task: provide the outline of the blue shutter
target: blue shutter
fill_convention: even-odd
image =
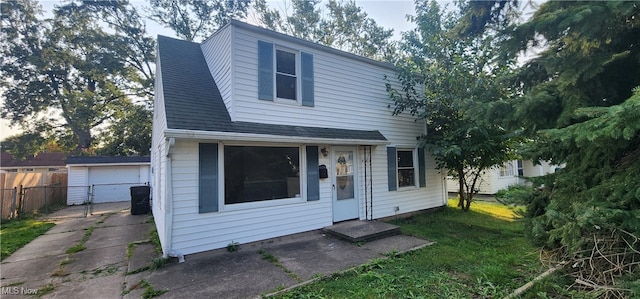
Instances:
[[[313,55],[308,53],[302,52],[301,55],[301,70],[302,84],[301,88],[302,92],[302,105],[312,107],[314,106],[314,78],[313,59]]]
[[[201,143],[199,146],[199,213],[214,212],[218,212],[218,144],[214,143]]]
[[[387,147],[387,151],[388,173],[388,190],[391,191],[396,191],[397,189],[397,152],[396,147]]]
[[[418,161],[419,181],[419,186],[422,187],[426,187],[426,173],[425,156],[425,152],[424,148],[418,148]]]
[[[307,201],[314,201],[319,200],[319,171],[318,150],[318,146],[307,146],[306,149],[307,171]]]
[[[258,41],[258,99],[263,100],[273,101],[274,97],[274,70],[273,45],[274,44],[262,41]]]

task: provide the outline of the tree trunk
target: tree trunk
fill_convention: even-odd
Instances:
[[[76,153],[79,154],[86,151],[90,149],[92,138],[91,134],[89,130],[73,130],[75,134],[78,138],[77,148],[76,149]]]
[[[459,190],[458,194],[459,194],[458,198],[459,200],[458,207],[459,207],[464,210],[465,209],[464,200],[465,202],[464,182],[464,167],[463,169],[462,167],[458,169],[459,183]]]

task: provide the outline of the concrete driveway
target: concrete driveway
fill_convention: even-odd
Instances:
[[[154,228],[149,215],[130,215],[130,202],[94,204],[93,215],[84,218],[84,206],[72,206],[51,214],[47,218],[57,224],[53,228],[4,260],[0,265],[2,298],[32,298],[36,292],[44,298],[121,298],[127,265],[127,249],[130,243],[148,240],[150,231]],[[86,249],[70,254],[65,253],[68,248],[82,244]]]
[[[293,235],[247,244],[241,244],[238,251],[232,252],[222,249],[186,256],[186,261],[182,264],[173,259],[159,269],[152,269],[153,260],[159,257],[149,239],[149,234],[154,228],[149,215],[130,215],[129,203],[95,204],[94,215],[83,218],[83,207],[70,207],[52,214],[49,218],[58,224],[53,228],[3,261],[0,268],[2,292],[1,298],[31,298],[36,289],[45,298],[141,298],[145,293],[162,298],[254,298],[286,288],[309,282],[320,277],[361,265],[372,259],[383,257],[390,252],[402,252],[430,245],[428,241],[408,236],[398,235],[358,245],[337,239],[316,231]],[[67,248],[83,243],[86,249],[74,253],[66,254]]]

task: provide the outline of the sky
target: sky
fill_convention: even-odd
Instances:
[[[394,29],[394,39],[399,40],[402,32],[413,29],[413,25],[407,21],[406,14],[414,14],[414,6],[413,1],[405,0],[357,0],[356,4],[361,7],[364,11],[380,25],[386,28]],[[147,28],[151,36],[163,35],[175,37],[171,30],[167,29],[148,19]],[[0,119],[0,140],[4,140],[5,138],[19,133],[19,128],[9,128],[9,120]],[[45,11],[51,11],[54,5],[60,3],[60,1],[39,1]],[[286,6],[283,0],[273,1],[267,0],[268,5],[273,8],[281,8]],[[146,5],[149,1],[137,0],[131,0],[132,4],[141,6]],[[0,105],[4,105],[5,100],[3,95]],[[250,18],[247,22],[254,23]]]

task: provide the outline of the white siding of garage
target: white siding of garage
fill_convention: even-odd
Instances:
[[[89,174],[88,167],[84,166],[69,166],[68,171],[67,205],[76,205],[84,203],[87,199],[88,195],[88,189],[89,185],[88,180]]]

